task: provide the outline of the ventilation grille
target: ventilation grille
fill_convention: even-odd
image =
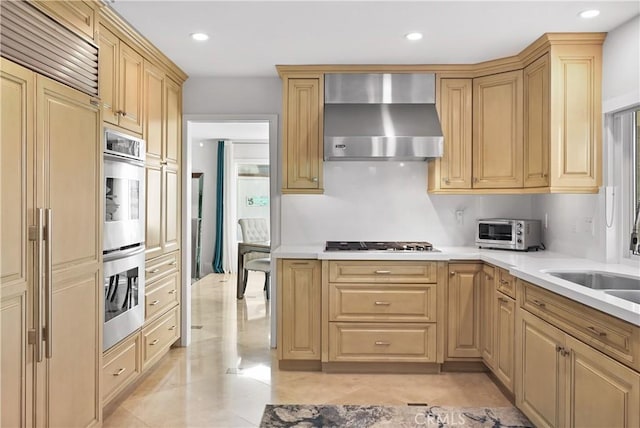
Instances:
[[[0,25],[0,54],[4,57],[71,87],[93,96],[98,96],[98,48],[50,18],[24,1],[0,1],[0,14],[2,18]]]

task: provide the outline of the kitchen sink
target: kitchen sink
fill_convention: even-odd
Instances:
[[[606,294],[616,297],[638,304],[640,304],[640,290],[606,290],[605,293]]]
[[[547,273],[555,277],[578,284],[582,286],[596,290],[634,291],[640,292],[640,278],[617,275],[610,273],[595,271],[547,271]],[[613,295],[612,293],[607,293]]]

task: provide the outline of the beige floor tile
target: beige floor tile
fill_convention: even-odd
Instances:
[[[258,426],[265,404],[364,404],[401,405],[409,403],[422,403],[452,406],[510,406],[509,402],[485,373],[446,373],[430,375],[360,374],[335,374],[316,372],[280,371],[277,367],[276,351],[269,348],[270,314],[262,289],[263,281],[261,275],[251,275],[245,299],[238,301],[235,297],[235,276],[211,275],[192,285],[192,325],[200,327],[192,330],[192,343],[189,347],[172,349],[152,371],[105,421],[104,427],[212,427],[229,428]]]

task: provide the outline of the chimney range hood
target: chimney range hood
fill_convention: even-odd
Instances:
[[[443,152],[443,137],[440,123],[435,107],[435,74],[325,74],[324,115],[324,160],[416,160],[421,161],[433,157],[441,157]]]

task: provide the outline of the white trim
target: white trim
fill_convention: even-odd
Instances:
[[[191,138],[189,132],[189,125],[195,123],[218,122],[269,122],[269,153],[270,175],[270,219],[271,243],[274,248],[280,244],[280,210],[279,199],[280,193],[279,184],[281,179],[278,159],[279,145],[278,135],[279,123],[278,115],[272,114],[184,114],[183,119],[183,146],[182,169],[183,173],[182,198],[182,281],[183,285],[182,290],[181,320],[182,328],[181,346],[189,346],[191,338],[191,289],[190,285],[191,277],[191,267],[190,263],[191,255],[191,202]],[[276,309],[277,291],[275,285],[275,263],[272,263],[272,282],[270,298],[271,328],[271,335],[270,340],[272,349],[276,347],[276,337],[277,313]]]

